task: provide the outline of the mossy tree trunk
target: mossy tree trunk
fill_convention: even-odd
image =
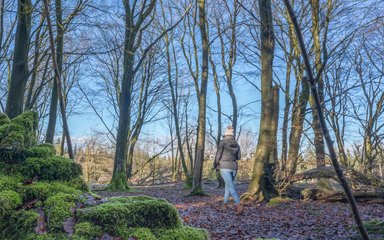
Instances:
[[[273,173],[277,156],[276,145],[276,141],[278,117],[278,87],[272,87],[272,70],[274,54],[274,44],[275,42],[273,29],[271,0],[259,0],[259,7],[261,24],[260,27],[261,49],[261,114],[259,135],[258,142],[254,159],[254,163],[251,182],[246,193],[240,198],[245,201],[249,198],[257,197],[259,201],[266,200],[268,201],[275,193],[273,183]]]
[[[7,98],[6,109],[6,113],[11,119],[19,115],[23,112],[25,89],[26,91],[26,85],[28,78],[28,63],[29,41],[31,28],[31,24],[32,6],[31,0],[18,0],[18,4],[17,17],[18,19],[16,33],[14,49],[14,56],[12,68],[11,73],[9,90]]]
[[[195,159],[193,181],[192,194],[199,194],[203,192],[202,185],[202,174],[205,149],[206,122],[206,106],[207,94],[208,72],[208,61],[209,57],[208,44],[208,37],[206,27],[207,22],[206,19],[206,14],[205,10],[206,6],[205,0],[197,0],[198,7],[199,13],[199,27],[201,36],[202,52],[201,79],[200,89],[198,93],[198,105],[199,109],[198,116],[198,122],[197,137],[195,153]]]

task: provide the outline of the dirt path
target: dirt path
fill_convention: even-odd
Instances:
[[[237,239],[273,238],[283,240],[290,239],[294,240],[343,239],[347,239],[356,232],[352,229],[352,218],[347,204],[341,203],[307,202],[297,201],[282,203],[276,206],[270,206],[263,204],[258,204],[252,203],[245,205],[243,214],[236,215],[235,207],[231,205],[226,209],[222,208],[223,193],[224,189],[216,189],[214,184],[205,184],[204,187],[209,196],[199,197],[187,197],[190,191],[183,188],[183,184],[179,183],[172,183],[168,184],[142,187],[135,188],[138,192],[124,193],[98,192],[104,197],[117,196],[147,195],[153,197],[164,198],[175,205],[179,212],[181,217],[185,223],[191,226],[205,228],[209,231],[212,239]],[[384,204],[360,204],[359,209],[364,220],[380,219],[384,221]],[[246,184],[239,184],[237,187],[240,194],[246,190]]]

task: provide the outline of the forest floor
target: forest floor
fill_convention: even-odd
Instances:
[[[349,209],[349,205],[345,203],[335,203],[315,201],[293,201],[281,203],[273,206],[266,204],[258,204],[254,202],[248,203],[244,205],[244,212],[241,214],[236,214],[236,207],[232,203],[226,209],[222,205],[224,189],[217,189],[215,183],[204,183],[204,189],[208,196],[198,196],[192,197],[188,196],[190,190],[184,188],[183,183],[170,183],[157,185],[135,187],[133,192],[111,192],[101,191],[97,193],[103,197],[122,196],[145,195],[160,198],[164,198],[176,206],[183,221],[188,225],[208,229],[212,240],[221,239],[246,239],[269,238],[282,240],[291,239],[299,240],[338,239],[350,239],[351,236],[356,235],[353,225],[353,219]],[[358,205],[362,217],[364,221],[376,219],[384,221],[384,204],[364,203]],[[248,184],[237,184],[237,190],[239,195],[245,192]]]

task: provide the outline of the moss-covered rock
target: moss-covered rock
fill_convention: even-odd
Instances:
[[[209,239],[207,231],[202,229],[189,227],[190,226],[183,226],[178,228],[170,229],[162,229],[155,231],[155,233],[156,237],[160,240],[207,240]]]
[[[11,176],[3,174],[0,173],[0,191],[9,190],[15,190],[21,186],[21,178],[18,176]]]
[[[4,217],[5,216],[10,213],[17,208],[22,204],[22,200],[19,194],[16,192],[12,190],[6,190],[0,192],[0,218]]]
[[[76,177],[64,183],[71,187],[85,192],[89,192],[90,190],[89,186],[84,180],[82,177]]]
[[[35,131],[37,127],[37,113],[32,111],[26,111],[10,121],[4,116],[1,117],[0,132],[0,161],[3,161],[11,163],[15,163],[23,161],[25,158],[25,150],[29,147],[36,145],[37,141],[35,134]]]
[[[118,231],[119,226],[124,225],[129,228],[141,227],[154,228],[176,228],[181,226],[181,222],[179,218],[176,208],[165,200],[146,197],[129,197],[123,198],[112,198],[109,202],[85,209],[81,209],[77,211],[77,216],[80,221],[87,221],[102,226],[105,231],[113,235],[115,235]]]
[[[52,157],[56,155],[56,151],[54,146],[52,144],[44,143],[45,144],[40,144],[36,146],[30,147],[32,148],[27,149],[26,153],[27,157],[36,158],[45,158]]]
[[[286,203],[292,201],[294,201],[290,198],[286,197],[282,197],[278,196],[278,197],[271,198],[268,203],[268,205],[272,206],[276,206],[281,204],[282,203]]]
[[[75,225],[75,234],[73,235],[73,239],[76,240],[89,239],[93,239],[102,235],[102,229],[100,226],[92,224],[93,223],[87,222],[82,222]]]
[[[147,228],[140,228],[142,227],[136,228],[128,228],[123,226],[118,229],[118,236],[123,238],[124,239],[131,239],[150,240],[157,240],[156,236],[152,233],[151,229]]]
[[[4,113],[0,113],[0,126],[4,124],[7,124],[11,122],[8,116]]]
[[[44,201],[48,198],[59,193],[62,193],[78,195],[82,192],[72,187],[71,187],[64,183],[60,182],[37,182],[32,184],[23,186],[21,190],[23,201],[27,201],[36,200]]]
[[[2,231],[3,237],[2,239],[25,239],[26,236],[33,233],[37,223],[38,215],[35,211],[31,210],[22,210],[15,212],[7,219],[6,224]]]
[[[75,201],[79,198],[77,194],[58,193],[58,194],[52,196],[47,199],[44,204],[45,208],[45,212],[48,220],[48,226],[50,231],[57,232],[63,231],[63,224],[66,220],[72,216],[71,208],[75,208]]]
[[[53,181],[57,180],[64,181],[68,181],[81,175],[81,166],[73,161],[69,159],[63,157],[55,156],[56,157],[40,158],[28,158],[23,165],[22,170],[23,175],[29,178],[36,178],[36,177],[40,180]]]
[[[22,239],[27,240],[68,240],[68,238],[65,234],[61,233],[47,234],[38,235],[38,234],[33,233],[28,235],[27,235]]]

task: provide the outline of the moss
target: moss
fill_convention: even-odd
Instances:
[[[25,239],[26,235],[33,233],[35,227],[38,219],[38,215],[35,211],[31,210],[19,210],[21,211],[16,211],[11,214],[7,216],[3,219],[5,221],[0,221],[0,239]]]
[[[100,236],[102,234],[102,230],[100,226],[92,224],[93,223],[87,222],[82,222],[75,225],[75,234],[73,235],[73,239],[77,240],[84,239],[93,239]]]
[[[34,158],[32,157],[39,158],[45,158],[52,157],[56,155],[56,151],[53,145],[51,144],[45,143],[35,146],[34,146],[28,149],[26,153],[27,157],[29,157]]]
[[[209,238],[208,233],[206,230],[197,228],[193,228],[188,226],[177,227],[179,228],[169,229],[164,229],[156,230],[155,233],[156,237],[160,240],[208,240]]]
[[[82,193],[78,190],[69,186],[64,183],[58,182],[36,182],[36,183],[28,185],[23,186],[21,190],[22,198],[23,196],[23,201],[37,200],[44,201],[49,197],[54,195],[58,193],[74,194],[78,195]]]
[[[32,111],[25,111],[25,112],[10,121],[8,121],[3,115],[2,119],[3,124],[0,125],[0,160],[11,163],[16,163],[24,161],[25,157],[25,152],[26,148],[36,145],[37,141],[35,134],[35,131],[37,127],[37,113]]]
[[[124,191],[128,190],[127,179],[126,173],[123,171],[117,173],[113,176],[109,186],[109,190],[114,191]]]
[[[64,234],[57,234],[59,233],[51,234],[46,234],[40,235],[32,233],[24,237],[24,240],[66,240],[69,238]]]
[[[71,208],[75,207],[75,202],[78,198],[78,196],[73,194],[59,193],[55,195],[50,197],[46,200],[44,204],[46,208],[46,213],[48,221],[48,226],[50,231],[57,232],[63,231],[63,224],[67,218],[72,217]]]
[[[53,181],[57,180],[64,181],[68,181],[81,175],[81,166],[73,161],[69,159],[62,157],[56,156],[58,157],[40,158],[28,158],[25,162],[21,171],[23,175],[28,178],[32,178],[36,177],[40,180]]]
[[[10,190],[0,191],[0,216],[1,218],[5,216],[7,214],[11,214],[9,213],[19,207],[22,203],[22,200],[20,196],[17,192]]]
[[[207,194],[200,188],[194,190],[188,195],[191,196],[208,196],[208,194]]]
[[[37,144],[37,140],[35,134],[36,128],[37,130],[38,121],[38,117],[37,112],[33,111],[24,111],[22,114],[12,119],[11,122],[16,124],[24,128],[25,129],[24,133],[25,139],[25,145],[29,147]]]
[[[121,198],[112,198],[110,202],[84,209],[79,209],[77,212],[77,216],[80,222],[85,221],[92,222],[103,227],[105,231],[113,235],[117,233],[117,229],[124,225],[129,228],[141,227],[156,228],[173,228],[181,226],[181,222],[178,216],[178,213],[175,207],[164,200],[145,197],[127,197],[126,199],[119,197]]]
[[[21,183],[21,178],[17,176],[12,176],[1,174],[0,175],[0,191],[9,190],[15,190],[20,187]]]
[[[143,227],[135,228],[127,228],[124,226],[118,229],[118,236],[123,238],[124,239],[131,239],[150,240],[157,240],[157,239],[154,234],[153,234],[149,228],[141,228]]]
[[[7,124],[11,122],[8,116],[4,113],[0,113],[0,126],[4,124]]]
[[[72,180],[66,182],[67,185],[74,188],[85,192],[89,192],[90,190],[89,186],[88,185],[84,180],[82,177],[78,177],[71,179]]]
[[[273,197],[275,198],[271,198],[268,203],[270,206],[274,206],[279,205],[282,203],[286,203],[292,201],[292,199],[287,197]]]
[[[370,221],[364,222],[364,225],[369,234],[376,235],[384,236],[384,221],[376,220],[372,220]]]

